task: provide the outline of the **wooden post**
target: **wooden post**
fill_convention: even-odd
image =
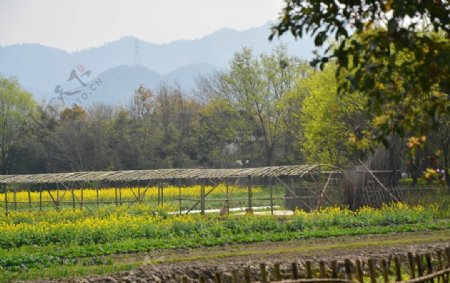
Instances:
[[[432,260],[430,254],[427,253],[425,256],[427,267],[427,274],[429,275],[433,273]],[[434,279],[432,277],[429,281],[430,283],[434,283]],[[439,283],[439,279],[438,277],[438,281]]]
[[[164,203],[164,186],[162,181],[160,182],[161,194],[161,205],[165,204]]]
[[[361,262],[358,258],[355,263],[356,263],[356,267],[357,273],[356,275],[359,282],[362,283],[364,282],[364,278],[363,267]]]
[[[271,215],[275,214],[272,212],[274,211],[273,204],[273,182],[272,177],[269,177],[270,194],[270,199]]]
[[[43,188],[42,184],[39,184],[39,210],[42,211],[42,194]]]
[[[74,189],[75,188],[71,187],[72,199],[72,207],[74,211],[76,209],[75,198],[75,194]]]
[[[294,197],[292,201],[292,208],[295,215],[296,208],[300,207],[301,209],[301,194],[303,194],[304,190],[302,190],[302,182],[303,178],[301,177],[300,176],[298,186],[298,190],[296,193],[295,188],[293,192],[295,192]],[[307,209],[307,206],[304,208]]]
[[[352,281],[353,280],[352,275],[352,269],[353,265],[351,261],[349,260],[351,259],[345,259],[345,276],[346,280]]]
[[[293,262],[292,265],[292,271],[293,279],[297,279],[299,278],[298,267],[297,262]]]
[[[228,215],[229,213],[230,207],[229,190],[229,183],[228,178],[225,179],[226,193],[226,211]]]
[[[157,192],[157,205],[159,206],[161,202],[161,198],[160,185],[160,181],[158,181]]]
[[[119,203],[122,207],[122,202],[123,204],[122,199],[122,187],[120,186],[118,187],[119,193]]]
[[[14,206],[14,210],[17,210],[17,187],[18,186],[14,185],[13,190],[13,196]]]
[[[376,283],[376,276],[375,263],[374,259],[369,259],[368,262],[369,271],[370,281],[372,283]]]
[[[389,281],[389,273],[388,266],[386,260],[382,259],[381,261],[381,265],[383,276],[384,282],[388,283]]]
[[[83,210],[84,200],[84,186],[81,186],[80,199],[80,210]]]
[[[137,189],[138,193],[137,200],[138,198],[138,203],[141,203],[142,199],[141,201],[141,192],[140,181],[138,181],[138,186],[137,184],[138,188]]]
[[[56,204],[57,208],[56,208],[59,212],[60,199],[59,184],[58,182],[56,185]]]
[[[5,207],[5,212],[7,216],[8,212],[8,191],[6,183],[4,186],[3,184],[4,189],[4,193]]]
[[[205,183],[203,179],[201,182],[200,198],[201,198],[200,202],[201,200],[201,214],[204,215],[205,215],[206,202],[205,199]]]
[[[337,261],[333,261],[331,262],[332,278],[338,278],[337,265]]]
[[[445,250],[445,251],[447,258],[447,267],[450,267],[450,247],[447,247]]]
[[[281,272],[280,263],[275,263],[274,268],[274,277],[275,281],[281,281],[282,279]]]
[[[396,281],[398,282],[402,281],[401,270],[401,266],[400,261],[398,257],[394,257],[394,261],[396,277]]]
[[[305,263],[306,279],[310,279],[312,278],[312,274],[311,263],[310,261],[306,261]]]
[[[244,281],[247,283],[251,283],[251,274],[250,267],[246,267],[244,270]]]
[[[248,186],[248,212],[252,212],[252,179],[250,175],[248,177],[248,183],[249,181]]]
[[[432,261],[431,256],[431,255],[427,253],[425,256],[427,265],[427,274],[429,274],[433,273]]]
[[[238,270],[234,269],[236,270],[232,270],[231,272],[232,278],[232,283],[238,283],[239,281]]]
[[[438,268],[440,270],[444,269],[443,268],[442,255],[442,251],[440,250],[437,251]]]
[[[320,278],[326,278],[325,267],[325,265],[324,261],[319,261],[319,270]]]
[[[265,263],[261,263],[259,266],[260,271],[261,275],[260,280],[261,283],[266,283],[268,282],[267,278],[267,274],[266,267]]]
[[[215,275],[215,282],[217,283],[221,283],[222,282],[221,277],[221,273],[220,272],[216,272]]]
[[[411,279],[414,279],[416,277],[415,274],[415,265],[414,258],[411,252],[408,252],[408,260],[410,267]]]
[[[418,277],[420,277],[424,275],[422,263],[422,256],[421,256],[418,254],[416,254],[415,258],[417,266]]]
[[[162,205],[164,203],[163,188],[162,181],[159,181],[158,184],[158,206]]]
[[[113,188],[115,189],[115,204],[117,208],[118,206],[118,188],[117,187]]]
[[[31,193],[30,188],[31,190],[30,186],[27,186],[28,200],[28,204],[30,212],[32,207],[31,200]]]
[[[97,211],[99,208],[99,193],[98,184],[95,184],[96,196],[96,201]]]
[[[287,177],[286,183],[290,182],[289,183],[290,190],[292,190],[291,195],[293,191],[294,195],[296,195],[295,188],[294,184],[293,184],[294,182],[292,177]],[[293,204],[293,215],[295,215],[296,211],[295,206],[296,208],[296,205],[297,199],[294,199]]]
[[[181,182],[180,178],[178,181],[178,189],[179,205],[179,213],[181,216],[182,212],[182,198],[181,200],[182,195]]]

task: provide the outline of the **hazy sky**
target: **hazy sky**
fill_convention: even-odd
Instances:
[[[135,36],[148,42],[165,43],[180,39],[192,39],[204,36],[225,27],[241,30],[262,25],[271,20],[276,20],[283,5],[283,0],[0,0],[0,45],[7,45],[21,43],[37,43],[71,51],[101,45],[127,35]]]

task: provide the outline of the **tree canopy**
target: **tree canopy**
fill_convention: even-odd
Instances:
[[[297,78],[305,76],[304,63],[293,57],[288,56],[285,46],[278,46],[270,55],[262,54],[255,56],[250,48],[245,48],[235,54],[230,63],[230,70],[216,74],[213,78],[203,80],[204,88],[208,90],[205,96],[207,100],[220,101],[231,106],[237,110],[237,115],[232,115],[235,121],[231,121],[230,126],[234,126],[236,135],[234,142],[244,148],[246,144],[253,148],[250,152],[261,151],[265,156],[267,165],[273,165],[280,148],[284,134],[287,129],[285,122],[289,121],[288,106],[285,102],[285,97],[292,88]]]
[[[450,5],[449,1],[394,0],[371,0],[367,1],[339,0],[306,1],[300,0],[287,0],[278,24],[274,27],[271,37],[290,31],[295,37],[302,37],[308,34],[312,35],[316,46],[325,48],[324,53],[317,52],[312,65],[323,67],[327,62],[335,61],[337,65],[336,74],[338,78],[343,71],[347,79],[339,81],[338,90],[341,94],[357,92],[368,96],[366,108],[367,113],[378,116],[376,131],[371,138],[386,143],[391,132],[404,136],[421,136],[439,128],[440,122],[450,111],[449,97],[450,69]],[[329,40],[334,40],[336,44],[330,44]]]
[[[2,173],[7,173],[9,168],[8,157],[12,146],[26,133],[31,129],[30,123],[36,114],[36,105],[32,97],[32,95],[21,88],[17,80],[0,77],[0,147],[1,167]]]
[[[315,72],[301,84],[307,89],[308,96],[304,99],[299,122],[302,126],[303,136],[301,146],[308,162],[315,163],[335,164],[340,166],[357,161],[358,155],[358,151],[354,149],[353,145],[349,139],[355,129],[363,129],[367,130],[368,121],[363,117],[364,99],[358,92],[348,96],[339,96],[336,91],[338,86],[338,82],[334,75],[337,66],[333,64],[326,66],[322,72]]]

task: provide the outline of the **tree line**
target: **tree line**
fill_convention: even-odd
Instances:
[[[254,54],[250,48],[244,48],[235,54],[227,70],[213,73],[198,79],[196,88],[190,93],[185,93],[177,85],[165,83],[153,90],[140,85],[127,105],[94,104],[89,106],[73,105],[52,111],[36,102],[31,94],[23,90],[16,79],[0,78],[0,101],[1,169],[3,174],[58,172],[100,170],[121,170],[193,167],[218,168],[314,163],[330,163],[344,168],[352,166],[373,153],[383,145],[379,141],[363,138],[375,132],[382,116],[368,113],[365,108],[369,102],[367,97],[357,92],[342,95],[337,92],[340,78],[336,76],[336,65],[330,62],[322,71],[312,67],[306,62],[288,55],[285,47],[279,46],[269,54]],[[440,119],[440,129],[424,137],[393,134],[388,137],[388,147],[401,162],[402,171],[417,179],[429,168],[440,168],[448,170],[450,130],[449,119]]]

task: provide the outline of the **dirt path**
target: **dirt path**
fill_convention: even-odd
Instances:
[[[205,274],[213,277],[218,270],[227,274],[234,269],[250,266],[256,272],[259,263],[264,262],[269,263],[278,262],[287,265],[294,261],[302,261],[306,260],[317,261],[322,260],[326,261],[339,260],[346,258],[382,258],[392,254],[405,255],[408,251],[419,252],[432,251],[450,246],[450,230],[429,232],[415,232],[381,235],[350,236],[290,241],[286,242],[271,242],[235,245],[206,248],[169,250],[133,255],[118,255],[111,257],[116,263],[140,263],[142,266],[131,271],[117,273],[107,276],[93,276],[61,280],[57,281],[62,282],[176,282],[169,279],[175,275],[186,274],[192,278],[198,278],[199,274]]]

